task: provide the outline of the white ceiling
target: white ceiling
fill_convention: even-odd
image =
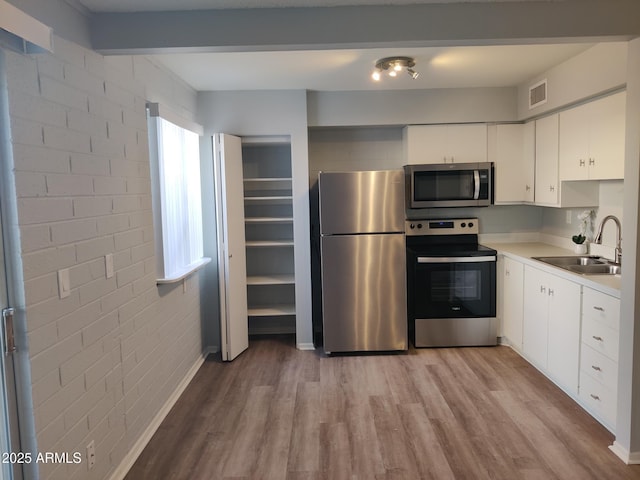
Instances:
[[[566,44],[542,45],[402,48],[398,49],[378,48],[329,50],[191,53],[149,55],[152,60],[173,72],[197,91],[279,89],[335,91],[515,86],[588,48],[588,44]],[[401,5],[406,4],[511,1],[535,1],[531,0],[68,0],[94,12],[121,12],[229,8],[308,7],[364,5]],[[405,73],[396,78],[384,78],[379,82],[372,82],[371,74],[378,59],[390,56],[407,56],[415,58],[419,79],[413,80]]]
[[[175,73],[198,91],[221,90],[294,89],[331,91],[352,90],[379,90],[515,86],[588,48],[587,44],[445,47],[386,49],[333,50],[261,52],[198,53],[150,55],[152,59]],[[380,82],[373,82],[371,75],[378,59],[396,55],[413,57],[416,62],[415,70],[421,74],[415,81],[404,73],[395,78],[383,77]]]

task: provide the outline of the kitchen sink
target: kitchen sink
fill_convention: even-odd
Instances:
[[[553,256],[549,257],[533,257],[533,259],[576,273],[588,275],[592,274],[597,275],[619,275],[621,272],[621,266],[603,257],[595,256]]]
[[[621,273],[621,266],[617,264],[592,264],[590,265],[576,265],[568,267],[569,270],[577,273],[586,274],[598,274],[617,275]]]

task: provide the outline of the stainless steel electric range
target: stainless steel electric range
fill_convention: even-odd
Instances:
[[[478,218],[473,218],[408,220],[405,225],[407,252],[407,291],[409,331],[415,347],[484,346],[497,345],[496,293],[496,269],[497,251],[478,244]]]

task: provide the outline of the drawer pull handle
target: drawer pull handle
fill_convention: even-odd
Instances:
[[[600,399],[600,397],[596,395],[592,394],[590,394],[590,398],[591,397],[595,400],[599,401]]]
[[[599,336],[594,336],[596,335],[592,336],[592,338],[596,340],[597,341],[598,341],[602,342],[603,340],[603,338]]]
[[[606,310],[602,307],[598,306],[593,306],[593,310],[594,309],[598,311],[603,312]]]
[[[603,370],[598,366],[592,365],[592,367],[591,368],[596,371],[600,372]]]

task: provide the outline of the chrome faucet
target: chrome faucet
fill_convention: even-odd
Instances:
[[[613,215],[606,215],[602,220],[599,225],[594,242],[596,244],[602,244],[602,236],[603,230],[605,223],[609,220],[613,220],[616,225],[616,236],[615,259],[615,263],[620,264],[622,256],[621,243],[621,224],[618,218]]]

